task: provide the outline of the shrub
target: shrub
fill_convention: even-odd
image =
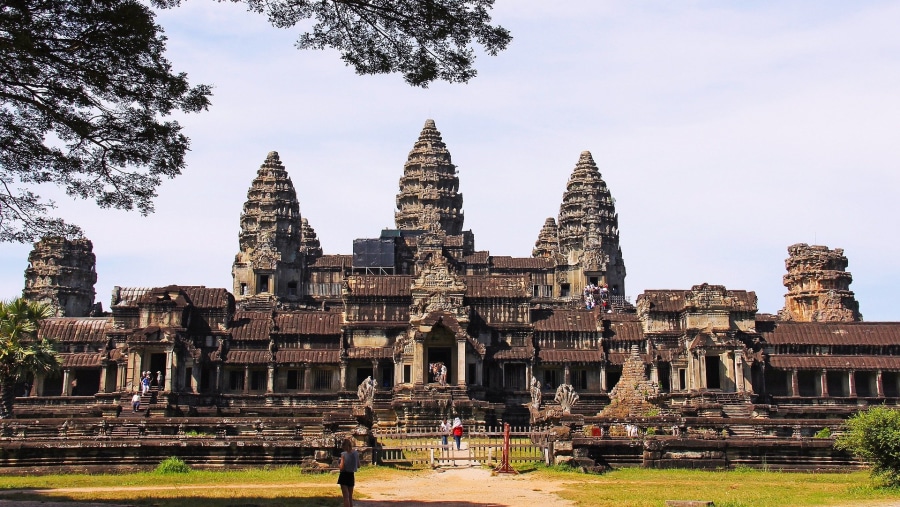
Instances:
[[[826,427],[824,427],[814,435],[814,438],[824,439],[827,438],[831,438],[832,434],[830,428]]]
[[[845,432],[836,439],[835,448],[849,451],[871,463],[873,476],[883,479],[888,485],[895,486],[900,485],[900,411],[883,407],[876,407],[859,412],[848,419],[844,424]]]
[[[177,457],[169,457],[162,461],[155,469],[155,473],[160,474],[170,474],[189,473],[192,469],[184,461]]]

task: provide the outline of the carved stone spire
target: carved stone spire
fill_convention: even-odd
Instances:
[[[269,153],[251,184],[240,219],[239,250],[233,266],[234,293],[237,300],[250,296],[260,295],[291,298],[297,295],[302,276],[302,261],[300,255],[302,225],[299,204],[293,184],[279,158],[278,153],[273,151]]]
[[[561,255],[566,256],[570,265],[579,265],[586,277],[596,276],[604,279],[610,287],[616,287],[620,293],[624,294],[624,280],[626,273],[619,243],[618,220],[613,199],[589,151],[583,151],[569,179],[560,209],[558,225],[559,247]]]
[[[323,251],[320,242],[314,229],[309,224],[307,218],[301,218],[301,251],[309,260],[313,260],[323,255]]]
[[[853,322],[862,320],[854,293],[848,289],[852,279],[851,273],[845,271],[849,261],[843,254],[843,249],[838,248],[831,250],[825,246],[809,245],[802,243],[788,247],[789,257],[785,262],[788,273],[783,278],[783,282],[788,291],[785,297],[785,306],[778,314],[782,320],[829,322]]]
[[[552,258],[559,254],[559,247],[558,228],[555,219],[551,217],[547,218],[539,234],[533,250],[533,257]]]
[[[97,280],[96,267],[96,258],[92,250],[92,243],[88,239],[80,238],[71,240],[61,237],[45,237],[36,243],[28,259],[29,265],[25,272],[25,286],[22,298],[47,304],[56,309],[56,316],[83,317],[90,315],[94,307],[95,290],[94,286]]]
[[[442,231],[447,235],[460,235],[463,227],[462,194],[458,192],[459,180],[456,174],[456,168],[451,162],[451,157],[433,120],[428,119],[404,166],[404,174],[400,181],[400,190],[396,199],[397,211],[395,215],[396,228],[403,230],[415,230]]]

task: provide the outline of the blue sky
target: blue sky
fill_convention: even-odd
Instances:
[[[438,83],[425,90],[407,87],[400,76],[357,76],[332,52],[301,52],[293,47],[297,31],[276,29],[238,4],[188,0],[181,7],[158,13],[169,39],[169,59],[193,81],[215,85],[212,110],[180,119],[193,142],[184,174],[160,187],[154,215],[97,210],[90,202],[71,202],[57,195],[60,213],[83,227],[98,257],[97,300],[108,306],[111,287],[180,284],[230,288],[241,210],[250,183],[268,151],[278,150],[297,190],[302,213],[316,230],[326,253],[351,253],[353,238],[374,236],[393,223],[394,201],[404,162],[426,118],[434,118],[459,170],[467,228],[475,232],[476,248],[498,255],[528,256],[545,218],[557,215],[564,187],[581,151],[591,150],[617,204],[628,294],[633,297],[646,289],[686,289],[703,281],[757,292],[760,311],[774,313],[784,304],[782,278],[788,245],[802,242],[844,248],[865,320],[900,320],[891,293],[900,283],[898,227],[900,164],[900,5],[896,2],[635,2],[498,0],[493,17],[516,37],[507,52],[477,59],[479,75],[467,85]],[[5,245],[0,250],[0,298],[14,297],[21,291],[29,246]]]

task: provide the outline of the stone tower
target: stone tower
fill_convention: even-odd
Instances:
[[[239,252],[236,256],[232,269],[235,300],[246,303],[286,302],[299,300],[303,280],[302,225],[299,204],[293,184],[279,158],[278,153],[273,151],[269,153],[250,186],[240,219]]]
[[[615,210],[614,201],[589,151],[583,151],[568,181],[560,209],[558,224],[559,251],[567,260],[570,267],[572,291],[580,291],[587,283],[606,283],[611,290],[621,295],[625,294],[625,280],[626,272],[619,243],[618,218]]]
[[[785,262],[788,273],[783,277],[783,282],[788,291],[785,297],[785,307],[778,313],[779,319],[806,322],[854,322],[862,320],[854,293],[848,289],[852,279],[851,273],[845,270],[849,262],[842,249],[838,248],[831,250],[825,246],[811,245],[800,243],[788,247],[789,257]]]
[[[96,261],[91,240],[80,238],[71,240],[61,237],[45,237],[36,243],[28,259],[29,265],[25,272],[25,286],[22,297],[28,300],[45,303],[55,308],[57,316],[74,317],[84,317],[90,315],[94,306],[95,291],[94,286],[97,280]]]
[[[559,245],[558,228],[555,219],[551,217],[546,219],[545,223],[540,232],[537,239],[532,253],[533,257],[554,258],[559,254]]]
[[[301,218],[301,253],[306,257],[307,261],[311,261],[320,257],[323,255],[323,251],[320,242],[314,229],[309,224],[307,218]]]
[[[433,120],[428,119],[404,166],[404,174],[400,180],[400,190],[396,199],[397,211],[395,215],[396,228],[403,230],[417,230],[440,231],[447,235],[458,235],[462,233],[463,223],[463,195],[458,192],[459,182],[455,167],[451,162],[451,157]]]

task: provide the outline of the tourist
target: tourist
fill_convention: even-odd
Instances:
[[[140,410],[141,398],[140,394],[136,391],[135,391],[132,397],[132,410],[134,414]]]
[[[355,484],[355,473],[359,467],[359,457],[358,452],[353,447],[353,443],[351,439],[347,438],[343,442],[341,455],[339,465],[339,474],[338,483],[341,487],[344,507],[352,507],[353,503],[352,495]]]
[[[454,438],[457,450],[461,450],[461,438],[463,434],[464,430],[461,420],[457,416],[454,420],[452,428],[452,434]]]
[[[448,444],[448,435],[450,434],[452,425],[449,420],[441,420],[440,431],[442,439],[442,445],[445,449]]]
[[[141,380],[141,384],[142,394],[146,394],[149,392],[150,386],[150,372],[144,372],[144,373]]]

